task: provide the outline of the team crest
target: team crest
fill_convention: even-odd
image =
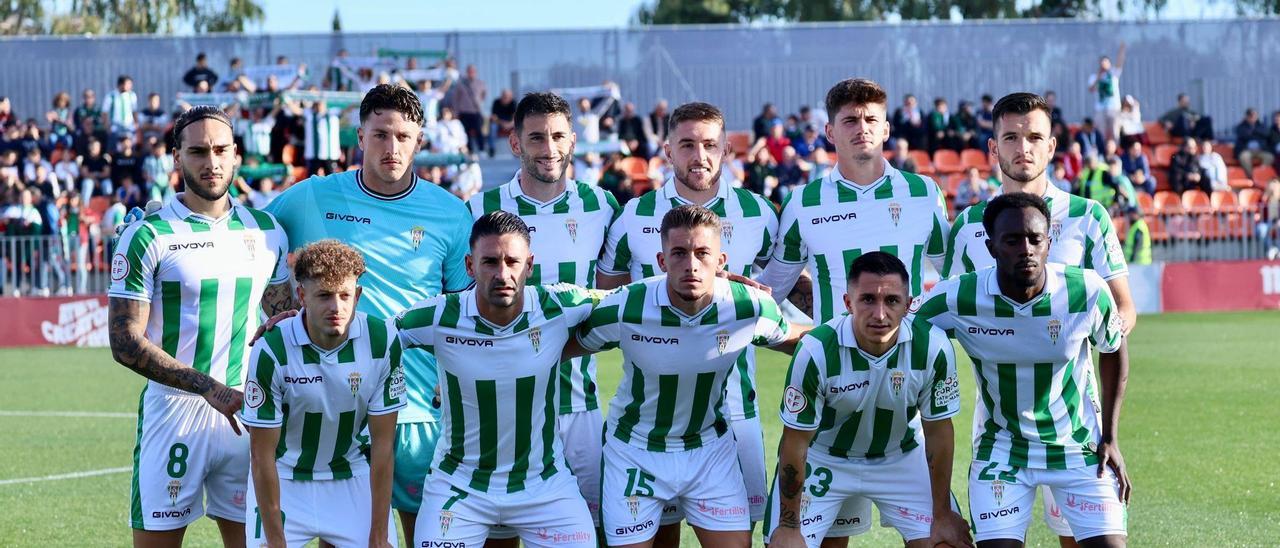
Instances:
[[[992,495],[997,506],[1001,506],[1005,488],[1005,482],[1001,480],[997,479],[990,483]]]
[[[627,506],[632,516],[633,521],[634,520],[638,519],[639,503],[638,496],[632,495],[627,497]]]
[[[800,513],[802,517],[806,515],[811,502],[811,498],[809,494],[805,493],[801,496],[800,507],[801,511]]]
[[[894,371],[891,376],[891,386],[895,397],[900,394],[905,378],[905,374],[901,371]]]
[[[722,356],[726,350],[730,337],[729,332],[725,330],[722,330],[715,333],[718,350]]]
[[[361,374],[357,372],[353,372],[349,374],[348,379],[349,385],[353,396],[357,396],[358,392],[362,379]]]
[[[888,206],[889,212],[891,216],[892,221],[895,227],[899,225],[902,209],[901,203],[895,202],[891,202]]]
[[[577,231],[578,227],[578,222],[572,218],[567,218],[564,223],[566,229],[572,241],[576,242]]]
[[[528,332],[528,337],[531,343],[535,353],[540,352],[540,347],[541,331],[540,327],[532,327]]]
[[[176,506],[176,501],[180,493],[181,485],[181,481],[178,479],[171,479],[167,485],[167,492],[171,501],[171,505]]]
[[[1062,228],[1062,223],[1058,221],[1054,221],[1051,223],[1050,234],[1051,241],[1058,241],[1061,234]]]
[[[450,510],[445,510],[441,509],[439,517],[440,536],[446,536],[454,517],[454,512]]]
[[[256,258],[257,241],[256,235],[252,233],[246,232],[243,237],[243,241],[247,251],[248,259],[253,262]]]
[[[1061,331],[1061,321],[1057,319],[1050,319],[1047,325],[1048,334],[1053,344],[1055,345]]]
[[[419,225],[411,228],[410,233],[411,240],[414,250],[417,251],[425,234],[425,228]]]
[[[728,219],[721,218],[721,225],[722,239],[725,245],[730,244],[733,236],[734,226]]]

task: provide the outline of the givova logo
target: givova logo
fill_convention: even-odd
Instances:
[[[190,515],[192,511],[191,507],[187,507],[181,510],[153,511],[151,515],[152,519],[167,519],[182,518]]]

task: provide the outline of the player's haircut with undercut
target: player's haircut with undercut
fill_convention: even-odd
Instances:
[[[1002,117],[1007,114],[1024,115],[1037,110],[1041,111],[1051,118],[1051,111],[1043,96],[1028,92],[1016,92],[1001,97],[994,105],[992,111],[993,125],[998,126]]]
[[[714,105],[704,102],[692,102],[679,105],[669,116],[668,125],[669,129],[668,138],[672,135],[681,122],[711,122],[717,124],[723,132],[724,126],[724,117],[722,111]]]
[[[661,241],[665,243],[671,230],[678,229],[692,230],[699,227],[705,227],[710,228],[718,235],[721,229],[721,220],[715,213],[704,207],[692,204],[686,204],[671,209],[664,215],[660,228]]]
[[[850,104],[857,105],[878,104],[887,107],[887,93],[879,84],[869,79],[859,78],[850,78],[837,83],[828,90],[825,100],[825,107],[830,116],[834,117],[840,109]]]
[[[360,105],[360,120],[362,124],[372,114],[377,111],[394,111],[399,112],[408,120],[420,126],[424,123],[423,109],[420,101],[416,94],[405,86],[394,84],[379,84],[366,93]]]
[[[1051,218],[1050,211],[1045,201],[1040,196],[1023,192],[1015,192],[1001,195],[991,200],[987,205],[983,213],[982,224],[989,238],[996,239],[994,228],[997,220],[1002,213],[1009,210],[1034,209],[1044,216],[1047,225]]]
[[[335,239],[323,239],[307,245],[295,252],[293,271],[295,279],[300,283],[307,281],[315,281],[323,286],[330,287],[339,285],[351,278],[358,278],[367,270],[361,253]]]
[[[514,117],[514,127],[518,135],[522,131],[525,118],[529,116],[540,116],[561,115],[572,123],[572,115],[570,107],[566,100],[557,94],[549,92],[532,92],[523,96],[516,106]]]
[[[174,122],[173,137],[175,151],[182,149],[184,129],[192,124],[205,119],[214,119],[226,124],[229,128],[233,128],[231,119],[227,113],[217,106],[211,105],[197,105],[178,115]]]
[[[495,210],[480,217],[473,224],[469,241],[469,246],[473,248],[479,239],[488,236],[500,236],[508,234],[518,234],[526,243],[530,243],[530,234],[528,226],[519,216],[502,210]]]
[[[883,276],[896,275],[901,277],[905,288],[909,292],[910,276],[904,264],[898,257],[890,253],[879,251],[873,251],[861,255],[850,264],[847,283],[848,287],[853,287],[861,274],[866,273]]]

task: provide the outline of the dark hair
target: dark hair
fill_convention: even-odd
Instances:
[[[530,235],[528,227],[519,216],[502,210],[496,210],[485,214],[476,220],[473,225],[468,246],[473,247],[480,238],[488,236],[499,236],[507,234],[518,234],[526,243],[530,242]]]
[[[994,101],[993,97],[989,94],[983,94],[981,97],[981,101],[986,102],[992,102]]]
[[[180,114],[176,119],[174,123],[173,134],[173,140],[175,144],[175,150],[182,149],[183,133],[186,127],[201,120],[210,119],[215,119],[225,124],[231,129],[233,126],[230,117],[219,107],[212,105],[197,105]]]
[[[420,101],[414,92],[403,86],[395,84],[379,84],[367,92],[360,105],[360,119],[361,123],[367,120],[368,116],[375,111],[388,110],[399,112],[404,115],[406,119],[421,126],[424,120],[422,106]]]
[[[1049,208],[1042,197],[1033,194],[1022,192],[1016,192],[1001,195],[991,200],[987,205],[983,213],[982,224],[989,238],[994,238],[994,227],[999,215],[1008,210],[1016,210],[1031,208],[1040,212],[1048,223],[1051,217]]]
[[[887,94],[881,86],[872,80],[857,78],[850,78],[839,82],[829,89],[825,98],[825,107],[830,116],[834,117],[842,107],[851,104],[857,105],[874,104],[887,105]]]
[[[570,106],[565,99],[555,93],[547,92],[534,92],[525,94],[517,104],[514,116],[514,127],[518,135],[522,131],[524,119],[528,116],[548,116],[558,114],[563,116],[572,123],[572,115]]]
[[[947,103],[946,99],[941,97],[937,97],[934,101],[935,106]]]
[[[1189,100],[1189,96],[1187,93],[1181,92],[1176,95],[1176,101],[1180,101],[1184,98],[1188,98]]]
[[[1016,92],[1004,96],[993,106],[992,113],[993,127],[998,126],[1002,117],[1007,114],[1024,115],[1037,110],[1052,118],[1052,114],[1044,98],[1033,93],[1027,92]]]
[[[669,232],[674,229],[684,229],[691,230],[698,227],[708,227],[719,233],[721,226],[720,218],[712,211],[704,207],[692,204],[685,204],[669,210],[663,217],[660,228],[661,241],[666,242]]]
[[[208,58],[204,52],[199,52],[196,57],[196,62],[204,61]]]
[[[672,111],[668,120],[668,137],[673,134],[675,129],[679,124],[687,121],[694,122],[714,122],[724,130],[724,117],[722,111],[717,107],[707,102],[689,102],[681,105]]]
[[[884,276],[896,274],[901,277],[905,287],[910,283],[908,271],[902,261],[893,254],[881,251],[873,251],[861,255],[850,264],[847,284],[852,286],[863,272]]]
[[[120,75],[117,80],[117,86],[123,85],[125,82],[133,80],[130,76],[126,75]]]

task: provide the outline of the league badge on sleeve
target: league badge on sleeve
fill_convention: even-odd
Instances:
[[[797,388],[793,386],[788,386],[784,395],[783,402],[786,409],[789,413],[797,414],[806,409],[808,404],[807,399],[803,393]]]

